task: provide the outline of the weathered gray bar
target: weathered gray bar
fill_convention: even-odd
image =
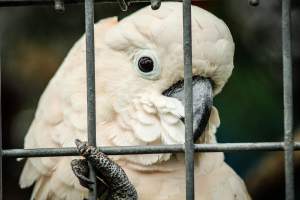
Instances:
[[[2,78],[1,80],[2,74],[2,47],[0,44],[0,200],[4,199],[3,198],[3,194],[2,173],[2,169],[3,165],[2,160],[3,155],[2,148]],[[1,41],[1,37],[0,39]]]
[[[24,6],[39,5],[55,5],[55,0],[0,0],[0,7]],[[61,1],[65,4],[73,4],[84,3],[84,0],[63,0],[65,1]],[[150,4],[150,0],[130,0],[125,2],[129,5],[133,3],[138,3],[149,2]],[[95,0],[95,3],[118,3],[118,0]],[[164,1],[169,1],[178,2],[182,2],[182,0],[161,0]],[[199,1],[208,1],[206,0],[196,0]]]
[[[294,163],[293,158],[294,160],[293,152],[294,144],[293,146],[294,141],[293,136],[293,105],[292,82],[292,65],[291,42],[291,0],[283,0],[282,3],[282,47],[283,69],[283,88],[284,110],[284,135],[285,153],[284,151],[285,159],[285,184],[286,200],[294,200]]]
[[[55,1],[57,0],[0,0],[0,7],[7,7],[24,6],[43,5],[54,5],[55,7]],[[84,0],[59,0],[63,5],[66,4],[77,4],[84,3]],[[145,3],[147,2],[152,3],[153,0],[152,1],[150,0],[129,0],[125,2],[129,5],[135,3]],[[118,0],[94,0],[95,3],[117,3],[119,4]],[[162,1],[177,2],[183,2],[183,0],[154,0],[156,2],[155,4],[157,5],[159,1],[164,2]],[[193,2],[202,1],[218,1],[216,0],[193,0]],[[155,7],[156,6],[152,7],[155,8]]]
[[[195,152],[217,152],[256,151],[284,151],[284,142],[267,142],[265,143],[229,143],[207,144],[195,144]],[[144,146],[130,146],[108,147],[98,147],[102,152],[108,155],[119,155],[142,154],[167,153],[184,153],[184,147],[183,143],[178,145],[166,145]],[[74,156],[78,155],[76,148],[39,148],[35,149],[7,149],[3,150],[3,157],[12,157],[16,158],[27,157],[45,157],[68,156]],[[300,150],[300,142],[295,142],[294,147],[295,152]]]
[[[94,40],[94,0],[85,0],[85,22],[86,44],[86,64],[87,86],[87,119],[88,141],[89,145],[96,146],[96,119],[95,88],[95,63]],[[89,200],[97,200],[97,188],[96,184],[93,184],[92,189],[89,194]],[[96,183],[96,177],[95,172],[93,168],[89,162],[90,172],[90,179]]]
[[[193,119],[193,104],[192,73],[192,41],[191,36],[192,38],[191,23],[191,0],[183,0],[183,39],[184,61],[184,85],[185,107],[185,156],[186,178],[186,200],[194,200],[194,154]]]

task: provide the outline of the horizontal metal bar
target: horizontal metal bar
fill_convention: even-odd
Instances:
[[[54,5],[56,1],[52,0],[0,0],[0,7],[1,7],[23,6],[40,5]],[[64,0],[63,3],[66,4],[75,4],[84,3],[84,0]],[[126,2],[128,5],[134,3],[142,3],[149,2],[150,4],[150,0],[130,0]],[[95,3],[118,3],[118,0],[95,0]],[[161,0],[164,1],[169,1],[178,2],[182,2],[182,0]],[[205,0],[195,0],[198,1],[207,1]]]
[[[229,143],[207,144],[195,144],[195,152],[220,152],[243,151],[284,151],[284,142],[263,142],[261,143]],[[98,147],[102,152],[108,155],[121,155],[140,154],[175,153],[184,153],[184,144],[179,144],[177,145],[166,145],[144,146],[130,146],[108,147]],[[78,155],[77,148],[39,148],[37,149],[6,149],[2,151],[4,157],[14,157],[18,158],[27,157],[45,157],[68,156],[74,156]],[[295,142],[294,147],[296,151],[300,150],[300,142]]]

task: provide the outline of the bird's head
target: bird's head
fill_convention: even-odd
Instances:
[[[149,7],[144,8],[137,12],[117,22],[116,19],[111,19],[114,23],[105,34],[103,45],[96,49],[96,55],[100,68],[97,72],[101,79],[102,88],[110,95],[113,106],[122,108],[127,106],[136,96],[142,93],[161,95],[178,99],[184,106],[184,99],[183,80],[184,76],[182,3],[162,3],[161,7],[157,10],[153,10]],[[209,116],[213,96],[220,92],[230,76],[233,68],[234,44],[231,34],[224,22],[208,12],[198,7],[192,6],[192,53],[193,81],[193,93],[194,131],[196,140],[205,127]]]

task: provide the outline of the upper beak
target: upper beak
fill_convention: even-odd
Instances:
[[[200,137],[204,130],[206,126],[209,119],[210,115],[211,108],[213,104],[213,96],[212,85],[210,79],[198,76],[193,76],[192,86],[193,88],[193,127],[194,141],[195,141]],[[182,102],[183,106],[184,104],[184,82],[181,80],[174,84],[169,88],[163,92],[163,95],[175,98]],[[184,122],[184,118],[180,119]]]

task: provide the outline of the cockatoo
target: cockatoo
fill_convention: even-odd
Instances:
[[[115,17],[102,20],[95,24],[96,90],[97,146],[120,146],[169,144],[184,144],[184,135],[183,60],[183,48],[182,3],[161,3],[160,9],[156,10],[146,7],[119,21]],[[53,148],[74,147],[75,140],[80,153],[87,159],[94,158],[100,169],[110,172],[109,167],[116,167],[119,174],[127,185],[134,187],[139,200],[185,200],[185,174],[184,155],[167,153],[163,154],[107,156],[82,142],[87,140],[87,130],[85,52],[85,37],[83,36],[73,47],[42,95],[33,121],[25,139],[25,148]],[[194,137],[196,143],[216,143],[215,132],[220,123],[218,112],[212,105],[212,98],[221,91],[231,74],[233,67],[234,43],[230,32],[224,22],[208,12],[198,7],[192,6],[193,86]],[[87,197],[88,190],[85,186],[85,168],[80,168],[86,160],[75,157],[56,157],[28,158],[20,178],[20,186],[24,188],[35,184],[31,199],[40,200],[81,200]],[[250,199],[243,181],[239,177],[224,161],[224,154],[220,153],[195,153],[195,200],[229,200],[233,199],[244,200]],[[104,174],[104,180],[109,188],[111,182],[116,182],[110,174]]]

